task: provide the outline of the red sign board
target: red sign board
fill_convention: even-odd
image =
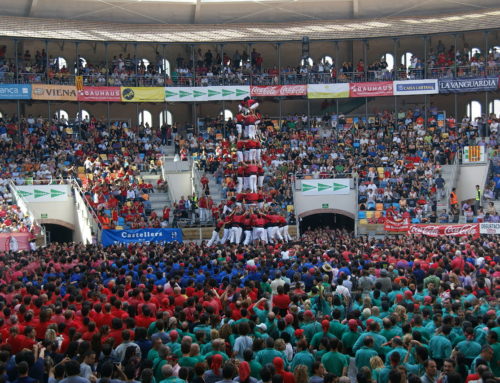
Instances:
[[[121,94],[120,87],[84,87],[83,90],[79,90],[77,95],[78,101],[99,102],[108,102],[106,101],[115,102],[121,102]]]
[[[385,231],[396,232],[406,232],[409,230],[410,222],[408,218],[400,219],[395,219],[387,218],[384,222],[384,229]]]
[[[480,232],[480,224],[467,224],[445,225],[434,225],[412,224],[409,229],[408,234],[423,235],[432,237],[447,236],[466,236],[470,235],[475,236],[479,236]]]
[[[363,97],[386,96],[393,96],[394,94],[392,81],[385,81],[383,82],[371,82],[351,83],[349,84],[350,88],[350,97]]]
[[[250,86],[250,95],[253,97],[267,97],[290,96],[303,96],[307,95],[307,85],[279,85],[275,86]]]
[[[0,233],[0,252],[9,251],[15,251],[13,252],[30,250],[29,240],[33,237],[30,233],[19,232],[15,233]]]

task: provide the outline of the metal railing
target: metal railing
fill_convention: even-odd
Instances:
[[[70,178],[70,184],[72,185],[74,192],[80,196],[83,201],[85,207],[90,214],[91,219],[91,225],[95,230],[96,235],[100,240],[100,235],[102,228],[102,226],[96,213],[86,198],[85,193],[78,182],[76,178]]]
[[[40,228],[40,235],[43,240],[43,246],[47,245],[46,229],[42,225],[39,219],[35,217],[35,216],[28,207],[27,203],[25,202],[23,197],[17,192],[17,188],[12,179],[9,183],[9,187],[11,191],[12,195],[20,209],[22,213],[29,216],[30,220]]]

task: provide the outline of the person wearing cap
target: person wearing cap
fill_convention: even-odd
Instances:
[[[293,372],[298,365],[303,365],[307,366],[310,376],[312,373],[313,365],[315,360],[313,355],[309,352],[308,347],[307,341],[305,339],[301,339],[297,344],[297,352],[294,356],[290,364],[290,370]]]
[[[329,332],[330,324],[330,322],[326,319],[324,319],[321,323],[322,331],[315,334],[312,338],[310,344],[313,349],[317,349],[320,343],[323,338],[335,339],[335,336]]]
[[[340,345],[338,339],[334,338],[330,338],[328,342],[328,350],[321,358],[321,362],[324,366],[327,371],[337,376],[346,376],[349,363],[349,358],[347,355],[343,354],[338,351]]]
[[[354,356],[352,349],[354,345],[358,339],[361,335],[358,331],[358,322],[354,319],[349,319],[347,323],[348,327],[348,331],[345,331],[342,335],[341,339],[344,349],[349,355]]]
[[[255,326],[253,336],[257,339],[264,339],[264,340],[270,336],[267,331],[267,327],[265,323],[260,323]]]
[[[274,364],[276,374],[281,375],[283,379],[283,383],[295,383],[295,378],[293,374],[285,370],[285,363],[283,358],[279,357],[274,357],[272,361],[273,366]]]
[[[304,334],[308,342],[310,342],[315,334],[320,331],[321,331],[321,324],[317,321],[315,319],[313,312],[310,310],[306,310],[303,314],[303,322],[300,326],[300,328],[304,330]]]

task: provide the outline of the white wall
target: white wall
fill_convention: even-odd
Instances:
[[[475,198],[475,185],[480,185],[482,191],[483,190],[485,181],[487,176],[487,172],[488,168],[487,164],[480,164],[476,165],[460,165],[460,172],[457,184],[457,195],[460,202],[468,199]]]
[[[306,195],[298,190],[294,192],[295,213],[297,217],[299,217],[304,214],[313,210],[324,209],[328,209],[331,211],[324,211],[325,213],[332,212],[331,210],[333,210],[337,213],[341,214],[345,212],[350,214],[352,218],[356,217],[356,210],[357,206],[356,199],[356,193],[354,189],[350,189],[350,193],[346,195],[334,195],[316,196]],[[322,204],[328,204],[328,208],[324,208]]]
[[[170,190],[170,194],[174,201],[179,201],[181,197],[187,198],[187,196],[191,195],[193,190],[191,173],[189,170],[188,172],[172,173],[166,173],[167,182]]]

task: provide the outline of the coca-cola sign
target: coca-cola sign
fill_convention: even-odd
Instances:
[[[470,235],[474,236],[478,236],[480,232],[480,228],[479,224],[468,224],[446,225],[432,225],[414,224],[409,226],[408,234],[417,235],[423,235],[432,237],[445,236],[466,236]]]
[[[253,97],[268,97],[291,96],[305,96],[307,93],[307,85],[279,85],[275,86],[250,86],[250,95]]]
[[[354,83],[350,83],[350,97],[362,97],[385,96],[390,96],[394,95],[393,85],[393,81],[384,81],[382,82],[368,82]]]

